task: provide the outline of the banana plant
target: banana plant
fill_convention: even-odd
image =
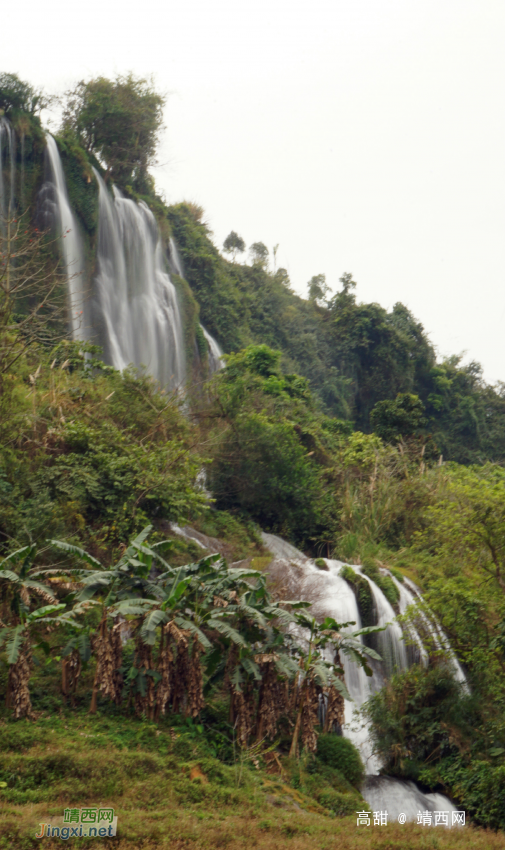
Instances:
[[[72,612],[65,611],[66,607],[64,603],[49,604],[29,612],[24,603],[19,610],[18,622],[0,629],[0,646],[6,645],[6,659],[9,666],[9,674],[6,701],[7,706],[13,709],[15,719],[28,716],[31,712],[31,703],[29,691],[29,683],[32,667],[32,649],[41,647],[47,655],[50,651],[50,646],[39,631],[45,627],[68,626],[72,619]],[[34,636],[38,636],[38,642],[34,643]]]
[[[42,600],[51,605],[57,601],[49,586],[34,580],[34,563],[37,553],[37,547],[33,545],[28,545],[11,553],[0,562],[0,619],[14,625],[23,621],[23,616],[29,612],[32,597]]]
[[[317,737],[314,729],[317,724],[320,698],[324,694],[324,690],[329,689],[330,696],[339,695],[341,699],[352,700],[343,681],[343,669],[325,658],[324,652],[329,645],[335,651],[335,659],[339,661],[341,651],[363,667],[367,675],[372,675],[372,671],[368,663],[368,658],[380,660],[380,655],[359,641],[360,634],[383,630],[381,626],[349,633],[342,631],[356,623],[350,622],[340,624],[328,616],[320,625],[314,617],[300,610],[296,615],[297,625],[302,632],[304,646],[299,647],[298,705],[290,752],[290,756],[296,755],[298,748],[298,740],[302,729],[302,742],[309,751],[314,751],[317,746]]]

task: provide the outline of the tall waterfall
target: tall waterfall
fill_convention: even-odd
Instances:
[[[154,216],[145,203],[126,199],[115,186],[111,197],[99,173],[94,171],[99,187],[99,222],[97,272],[94,283],[93,313],[95,326],[107,360],[120,371],[130,364],[142,366],[163,385],[175,388],[183,384],[185,377],[185,363],[181,317],[175,288],[165,267],[160,236]]]
[[[7,219],[14,210],[15,200],[15,179],[16,141],[15,132],[9,121],[5,118],[1,116],[0,121],[0,227],[3,231]],[[9,165],[7,170],[7,160]]]
[[[366,769],[367,775],[362,791],[364,797],[374,810],[388,811],[390,820],[396,819],[400,813],[405,813],[408,820],[415,820],[418,811],[454,811],[455,806],[441,794],[423,794],[414,783],[378,775],[381,765],[380,761],[373,753],[369,728],[363,718],[356,714],[373,693],[377,692],[394,669],[400,670],[408,668],[412,656],[405,644],[401,627],[395,620],[395,612],[380,588],[357,567],[352,567],[369,582],[373,598],[377,625],[390,624],[384,632],[378,633],[378,649],[383,657],[383,662],[371,661],[374,675],[368,678],[363,669],[343,655],[342,659],[347,687],[353,702],[345,701],[345,721],[342,732],[359,748]],[[274,556],[268,570],[289,598],[302,598],[312,602],[312,612],[319,617],[331,616],[339,623],[354,622],[353,631],[361,628],[361,620],[354,592],[340,574],[343,562],[324,558],[326,570],[319,569],[314,562],[292,546],[274,535],[262,533],[263,542]],[[464,674],[443,632],[426,614],[421,619],[434,644],[444,651],[452,667],[456,680],[465,686]],[[399,609],[403,614],[408,606],[422,599],[419,589],[407,580],[402,585],[393,578],[400,591]],[[414,643],[414,658],[427,664],[427,655],[418,632],[412,627],[408,631],[408,639]]]
[[[82,242],[78,226],[70,205],[63,168],[55,139],[49,133],[46,138],[49,170],[49,180],[43,188],[43,214],[47,222],[51,224],[55,232],[61,239],[61,245],[67,281],[70,319],[73,338],[77,340],[84,340],[88,338],[90,329],[85,310],[86,295],[85,266]]]
[[[61,245],[67,278],[72,332],[74,339],[97,338],[104,351],[104,359],[120,371],[131,364],[144,368],[164,386],[178,388],[183,385],[186,372],[182,325],[176,290],[167,271],[160,235],[154,216],[146,204],[125,198],[116,186],[110,194],[98,172],[94,170],[99,189],[99,218],[96,275],[91,285],[86,281],[83,246],[78,226],[70,205],[63,169],[57,145],[53,137],[47,134],[47,155],[49,177],[40,193],[39,203],[44,224],[51,227],[61,238]],[[14,131],[3,117],[0,121],[0,213],[4,218],[14,199]],[[210,372],[216,372],[222,365],[220,346],[206,330],[202,328],[208,347]],[[183,277],[184,271],[175,242],[171,238],[169,260],[173,272]],[[11,187],[7,201],[2,155],[4,147],[11,162]]]

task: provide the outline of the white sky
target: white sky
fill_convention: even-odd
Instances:
[[[294,288],[303,295],[310,277],[323,271],[334,290],[343,271],[351,271],[358,283],[358,298],[390,307],[401,299],[423,323],[441,355],[463,352],[482,363],[487,381],[505,380],[505,349],[502,330],[505,320],[505,122],[502,95],[505,67],[505,4],[499,0],[312,0],[257,0],[247,3],[234,0],[143,0],[89,0],[81,4],[30,0],[21,4],[3,4],[0,67],[56,94],[82,78],[128,72],[154,76],[158,88],[170,93],[166,110],[166,128],[156,181],[170,203],[187,198],[202,205],[219,246],[232,228],[247,242],[279,243],[278,264],[288,268]]]

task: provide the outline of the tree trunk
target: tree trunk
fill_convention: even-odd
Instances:
[[[68,657],[62,658],[62,683],[61,687],[63,696],[66,697],[68,696]]]
[[[289,753],[289,757],[296,757],[299,736],[301,725],[304,706],[306,693],[306,680],[301,686],[300,703],[291,745]]]
[[[89,713],[96,714],[97,710],[97,702],[99,686],[100,666],[100,657],[97,653],[97,662],[93,686],[92,697]],[[98,637],[98,641],[103,640],[104,632],[106,629],[106,612],[104,612],[100,626]]]

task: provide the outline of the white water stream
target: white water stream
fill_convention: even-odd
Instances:
[[[186,375],[186,366],[182,323],[176,290],[167,270],[161,238],[154,215],[145,203],[127,199],[115,185],[111,195],[98,172],[94,170],[99,189],[99,216],[96,273],[93,281],[86,281],[83,247],[76,219],[71,208],[57,144],[52,136],[47,135],[47,153],[49,176],[39,198],[44,221],[61,237],[61,246],[67,278],[72,332],[74,339],[96,338],[104,350],[104,359],[120,371],[132,364],[145,370],[164,386],[176,389],[183,387]],[[14,156],[14,134],[9,123],[0,118],[0,213],[5,217],[7,205],[2,164],[2,152],[5,147],[12,164]],[[222,352],[216,340],[202,327],[208,348],[209,367],[211,374],[222,367]],[[170,238],[168,262],[174,273],[183,278],[184,269],[174,240]],[[13,203],[15,170],[11,165],[12,183],[9,204]]]
[[[144,368],[163,385],[173,388],[181,388],[185,378],[185,362],[182,325],[176,291],[165,266],[160,235],[154,216],[145,203],[127,199],[115,186],[111,197],[99,173],[94,171],[99,187],[99,221],[97,271],[94,284],[93,323],[104,350],[105,357],[116,369],[123,370],[130,364]]]
[[[82,241],[76,219],[72,211],[68,195],[62,164],[56,142],[50,134],[46,136],[49,171],[49,180],[43,189],[44,201],[44,214],[50,222],[56,235],[61,238],[61,246],[67,282],[70,320],[73,338],[77,340],[87,340],[90,331],[86,308],[86,291],[85,268]]]
[[[210,374],[213,374],[223,368],[224,364],[222,357],[222,351],[218,343],[204,327],[200,325],[207,343],[209,368]],[[169,240],[169,263],[173,272],[181,278],[185,278],[184,267],[177,245],[172,236]]]
[[[360,750],[367,774],[361,793],[374,811],[388,811],[389,821],[396,820],[402,812],[408,820],[416,820],[418,812],[449,812],[449,826],[452,812],[455,808],[448,798],[439,794],[423,794],[414,783],[378,775],[381,767],[380,759],[374,754],[369,727],[359,711],[372,694],[378,690],[393,671],[405,669],[409,666],[409,656],[427,663],[427,655],[419,635],[413,627],[408,630],[408,639],[414,645],[407,650],[401,626],[395,621],[395,612],[380,588],[357,567],[353,566],[353,570],[363,576],[369,582],[374,601],[376,626],[390,624],[386,630],[377,634],[378,650],[383,658],[383,662],[371,662],[375,674],[368,678],[363,670],[342,654],[346,685],[353,702],[346,701],[343,732]],[[265,545],[274,556],[269,568],[285,598],[302,598],[312,602],[312,610],[318,617],[331,616],[340,623],[355,622],[347,631],[355,631],[361,628],[361,621],[354,591],[340,575],[343,562],[323,558],[327,569],[319,569],[314,562],[290,544],[274,535],[263,533],[262,538]],[[438,646],[443,648],[453,668],[456,680],[465,684],[464,674],[445,636],[435,623],[423,614],[425,626],[431,634],[436,634]],[[407,583],[402,584],[393,579],[400,592],[399,608],[401,613],[422,597],[418,589]]]
[[[9,121],[5,118],[1,116],[0,121],[0,230],[4,232],[6,220],[13,211],[15,202],[15,157],[16,141],[15,132]],[[4,169],[7,175],[5,180]]]
[[[222,358],[222,352],[217,342],[205,329],[201,324],[202,330],[208,345],[208,357],[210,374],[212,374],[220,370],[224,366],[224,362]]]

